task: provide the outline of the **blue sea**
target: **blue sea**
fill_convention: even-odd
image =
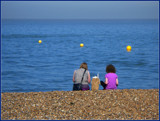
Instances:
[[[86,62],[91,76],[91,78],[99,73],[101,82],[105,80],[106,68],[107,64],[113,64],[117,70],[116,74],[118,75],[119,83],[118,89],[159,89],[159,55],[158,20],[2,20],[1,48],[2,74],[1,83],[2,89],[1,87],[2,92],[41,92],[50,91],[71,91],[73,86],[72,78],[74,70],[78,69],[81,63]],[[126,52],[126,48],[129,44],[132,48],[131,52]],[[80,47],[80,43],[84,43],[84,47]],[[39,40],[43,40],[41,44],[38,43]],[[100,85],[100,91],[102,88]]]

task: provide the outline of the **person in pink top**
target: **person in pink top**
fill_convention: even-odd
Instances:
[[[106,69],[107,74],[105,76],[105,82],[101,81],[101,85],[103,86],[104,90],[107,89],[117,89],[118,83],[118,76],[117,76],[115,67],[111,64],[107,66]]]

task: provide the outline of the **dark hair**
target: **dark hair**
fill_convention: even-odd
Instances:
[[[116,71],[115,67],[111,64],[107,66],[106,69],[107,74],[108,73],[113,72],[111,73],[116,73]]]
[[[88,68],[87,63],[82,63],[80,66],[80,68],[84,68],[84,69],[88,70]]]

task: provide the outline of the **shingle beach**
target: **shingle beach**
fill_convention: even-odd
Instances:
[[[15,93],[1,93],[1,120],[8,120],[12,119],[19,120],[42,120],[40,119],[49,120],[106,120],[118,120],[116,119],[123,120],[159,120],[159,89],[124,89],[120,90],[119,89],[115,90],[109,90],[87,91],[63,91],[41,92]]]

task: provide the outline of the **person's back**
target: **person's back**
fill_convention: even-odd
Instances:
[[[111,64],[107,66],[106,69],[107,74],[105,76],[105,82],[101,81],[101,85],[103,86],[104,90],[107,89],[117,89],[118,83],[118,76],[117,76],[115,67]]]
[[[119,77],[114,73],[109,73],[105,75],[106,76],[104,77],[108,79],[108,83],[105,89],[117,89],[116,83],[116,79]]]
[[[87,63],[82,63],[79,69],[75,70],[73,76],[73,83],[74,83],[73,87],[73,91],[84,90],[89,90],[90,88],[89,89],[90,77],[90,72],[89,74]],[[80,86],[82,83],[82,88],[80,88]]]
[[[80,69],[75,70],[75,80],[74,84],[82,83],[81,82],[81,81],[83,74],[85,70],[84,68],[80,68]],[[88,70],[86,70],[86,71],[83,78],[82,84],[88,84]]]

